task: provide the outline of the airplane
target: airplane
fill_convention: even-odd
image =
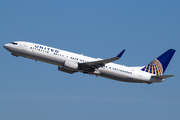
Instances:
[[[6,44],[2,46],[9,51],[12,55],[17,57],[19,56],[32,59],[36,61],[40,61],[52,64],[58,66],[58,70],[64,72],[71,74],[75,73],[76,72],[81,72],[87,74],[104,77],[107,78],[119,81],[135,83],[146,83],[150,84],[153,83],[162,82],[167,78],[174,76],[175,75],[164,75],[164,73],[176,50],[172,49],[167,50],[167,51],[151,62],[145,66],[137,67],[128,67],[126,66],[113,63],[112,62],[117,60],[120,59],[125,51],[125,49],[116,56],[108,59],[93,58],[91,57],[85,56],[82,54],[78,54],[55,48],[35,43],[28,42],[22,41],[17,41]]]

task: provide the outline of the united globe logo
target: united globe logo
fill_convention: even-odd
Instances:
[[[159,62],[160,61],[156,59],[150,63],[142,69],[143,71],[157,75],[163,75],[163,69],[162,64]]]

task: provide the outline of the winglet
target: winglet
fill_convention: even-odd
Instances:
[[[119,53],[116,57],[120,58],[123,54],[125,52],[125,48],[121,53]]]

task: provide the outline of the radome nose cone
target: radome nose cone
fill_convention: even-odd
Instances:
[[[3,45],[4,48],[8,48],[7,47],[6,43],[5,45]]]
[[[9,48],[7,44],[6,44],[2,46],[4,47],[4,48],[8,50],[8,48]]]

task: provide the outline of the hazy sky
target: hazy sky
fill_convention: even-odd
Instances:
[[[155,119],[168,120],[180,120],[180,78],[178,69],[180,58],[179,54],[180,48],[180,1],[176,0],[153,0],[149,1],[133,0],[124,1],[116,0],[82,0],[41,0],[43,1],[33,0],[28,1],[20,0],[0,0],[0,55],[1,53],[0,62],[0,120],[57,120],[61,119],[66,120],[112,120],[126,119],[151,120]],[[165,74],[170,75],[174,73],[175,77],[170,78],[161,83],[150,84],[128,83],[115,81],[110,79],[77,73],[72,75],[58,71],[56,66],[20,57],[15,57],[3,48],[3,44],[5,44],[16,40],[21,41],[26,41],[38,43],[65,50],[97,58],[102,58],[104,59],[116,56],[121,50],[126,49],[126,51],[120,60],[116,61],[116,63],[128,66],[142,66],[147,64],[170,48],[177,50],[165,73]]]

